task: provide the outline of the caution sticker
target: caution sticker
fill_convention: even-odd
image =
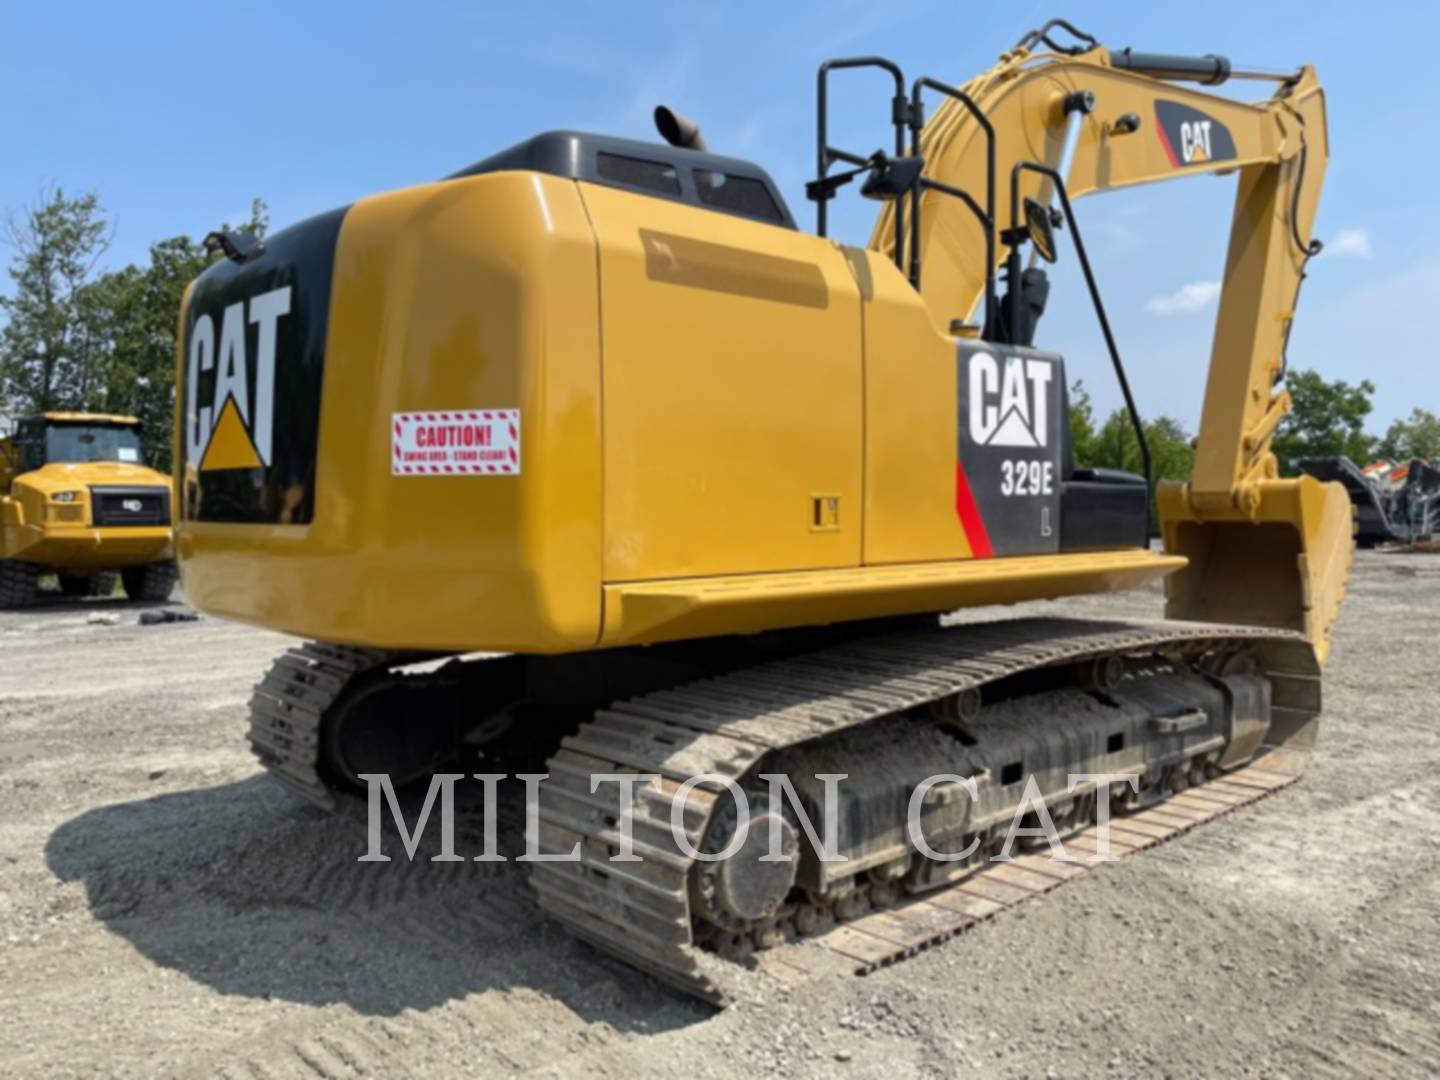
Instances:
[[[392,427],[392,475],[512,475],[520,473],[520,410],[515,409],[474,410],[394,413]]]

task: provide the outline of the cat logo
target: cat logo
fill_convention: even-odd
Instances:
[[[1212,121],[1205,120],[1181,124],[1179,129],[1181,140],[1181,158],[1186,164],[1210,161],[1210,133]]]
[[[291,311],[291,287],[287,285],[224,307],[217,343],[215,322],[209,314],[200,314],[194,323],[187,349],[186,408],[186,461],[197,464],[200,471],[266,468],[271,464],[277,325]],[[202,374],[214,370],[214,393],[209,403],[199,403],[199,382]],[[247,355],[248,329],[256,327],[254,356]]]
[[[1011,356],[999,361],[989,352],[974,353],[969,362],[968,411],[971,438],[979,445],[1036,449],[1046,447],[1048,427],[1048,389],[1053,377],[1053,367],[1050,361]]]
[[[1168,100],[1157,100],[1155,104],[1159,141],[1172,167],[1196,166],[1233,159],[1237,156],[1234,141],[1227,127],[1221,122],[1190,106]]]

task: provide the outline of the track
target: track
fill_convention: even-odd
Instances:
[[[1161,651],[1191,660],[1223,648],[1250,651],[1274,686],[1274,731],[1299,731],[1319,713],[1318,668],[1308,642],[1292,632],[1201,624],[1028,619],[911,631],[837,646],[614,703],[560,745],[541,790],[540,850],[557,855],[580,845],[582,861],[535,864],[532,880],[541,905],[579,937],[686,992],[719,1004],[743,995],[745,969],[700,948],[694,934],[688,887],[692,861],[677,850],[669,830],[673,814],[679,815],[691,845],[700,846],[717,800],[718,779],[692,789],[683,807],[673,805],[682,781],[701,774],[740,781],[768,754],[1040,668]],[[874,896],[878,911],[750,962],[782,980],[847,965],[862,975],[950,937],[978,921],[1064,882],[1090,866],[1024,856],[1006,865],[992,865],[903,906],[889,893]],[[326,809],[352,813],[363,806],[359,797],[327,785],[316,767],[322,717],[355,680],[375,671],[413,662],[423,656],[309,643],[281,656],[252,695],[250,741],[262,763],[291,789]],[[1112,826],[1115,854],[1129,854],[1260,796],[1299,775],[1306,755],[1291,752],[1270,770],[1252,766]],[[611,862],[618,845],[619,791],[613,784],[591,793],[591,775],[600,773],[657,773],[661,782],[639,788],[632,818],[638,864]],[[1083,832],[1072,840],[1081,854],[1093,854],[1093,835]]]
[[[1111,862],[1166,842],[1199,826],[1266,797],[1298,780],[1309,764],[1310,752],[1280,749],[1267,752],[1250,765],[1168,799],[1156,807],[1110,819],[1108,831],[1108,855],[1101,854],[1099,828],[1092,826],[1064,839],[1066,860],[1055,853],[1021,855],[978,871],[957,884],[840,926],[790,948],[762,955],[761,969],[783,982],[795,982],[842,967],[864,976],[955,937],[973,926]]]
[[[279,656],[251,695],[249,741],[257,757],[273,777],[310,802],[325,809],[338,810],[340,795],[318,775],[319,744],[323,717],[348,687],[365,674],[416,658],[416,654],[308,642]]]
[[[916,632],[846,645],[618,703],[562,743],[541,793],[541,849],[562,854],[580,842],[582,861],[537,864],[533,881],[544,908],[584,939],[695,995],[721,1004],[734,996],[733,967],[696,948],[687,886],[692,860],[678,852],[669,832],[672,816],[683,821],[691,846],[699,847],[721,785],[694,789],[683,808],[672,805],[681,782],[704,773],[740,781],[766,754],[1041,667],[1166,648],[1192,657],[1241,642],[1254,651],[1273,685],[1277,730],[1295,730],[1319,713],[1318,667],[1308,643],[1292,633],[1200,624],[1083,622],[1072,620],[1018,620]],[[618,789],[608,784],[592,795],[590,776],[599,773],[647,773],[661,776],[659,784],[638,789],[632,819],[638,864],[609,861],[620,842]],[[937,941],[952,930],[949,923],[937,929]],[[896,928],[884,914],[875,925]]]

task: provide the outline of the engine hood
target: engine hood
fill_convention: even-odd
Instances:
[[[169,476],[143,465],[107,461],[78,463],[50,463],[24,474],[16,482],[45,493],[86,488],[92,485],[117,485],[170,487],[171,481]]]

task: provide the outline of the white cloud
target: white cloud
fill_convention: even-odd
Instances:
[[[1221,290],[1221,283],[1217,281],[1188,283],[1171,294],[1153,297],[1146,304],[1147,310],[1156,315],[1169,315],[1196,312],[1207,308],[1217,300]]]
[[[1325,245],[1324,253],[1338,257],[1350,257],[1370,260],[1374,255],[1369,230],[1364,228],[1347,228],[1339,231],[1334,238]]]

